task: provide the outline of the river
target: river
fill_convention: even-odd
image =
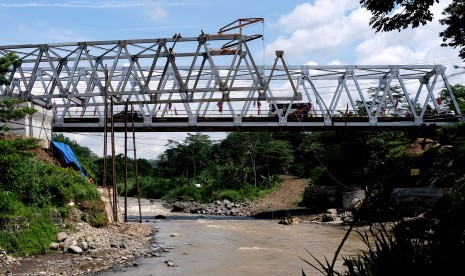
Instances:
[[[316,263],[307,250],[323,263],[327,259],[332,262],[334,254],[346,231],[339,226],[314,223],[303,223],[295,225],[279,225],[277,220],[261,220],[245,217],[206,216],[177,213],[172,213],[161,205],[158,201],[151,203],[143,198],[142,203],[143,223],[152,224],[158,231],[155,237],[158,244],[174,248],[160,257],[149,258],[143,260],[140,266],[133,268],[127,268],[120,271],[106,272],[98,275],[128,275],[135,276],[150,275],[154,276],[163,275],[241,276],[262,275],[302,275],[303,270],[307,276],[314,275],[322,275],[300,258]],[[360,248],[364,250],[365,246],[361,241],[356,233],[351,233],[342,250],[342,255],[356,254]],[[130,219],[138,219],[137,199],[128,198],[128,215]],[[336,264],[337,271],[343,269],[342,258],[338,258]],[[167,219],[154,219],[154,215],[164,215]],[[171,260],[176,265],[170,267],[164,261]],[[124,206],[124,199],[120,199],[120,203]]]

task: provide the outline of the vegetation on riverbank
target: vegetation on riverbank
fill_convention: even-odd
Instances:
[[[412,218],[404,218],[402,213],[386,218],[395,219],[395,224],[389,223],[389,231],[385,227],[384,220],[386,216],[376,216],[375,213],[383,209],[385,214],[387,208],[382,208],[385,196],[380,196],[391,190],[389,185],[372,186],[381,191],[377,196],[369,197],[361,209],[354,213],[354,222],[348,231],[352,231],[356,223],[373,224],[369,230],[357,232],[368,248],[356,257],[343,257],[347,267],[346,271],[337,271],[333,269],[334,263],[329,260],[303,259],[310,265],[320,271],[322,275],[332,276],[337,275],[355,276],[360,275],[446,275],[455,274],[461,267],[460,257],[465,253],[465,224],[462,218],[465,213],[465,169],[463,165],[465,161],[465,124],[461,124],[440,128],[436,134],[435,144],[425,148],[411,147],[406,149],[407,155],[421,171],[426,171],[421,177],[407,178],[414,180],[410,185],[428,183],[430,187],[449,187],[453,190],[441,198],[435,205],[433,209]],[[333,260],[339,256],[337,251]]]
[[[43,162],[36,158],[37,153],[46,153],[39,146],[37,139],[17,137],[11,134],[5,133],[8,129],[6,123],[20,119],[33,114],[37,111],[24,104],[23,99],[3,98],[0,101],[0,240],[0,246],[9,254],[18,256],[40,254],[48,252],[50,243],[56,240],[56,233],[62,228],[67,226],[63,223],[72,207],[69,203],[87,211],[86,221],[95,226],[102,226],[107,223],[99,192],[74,170],[69,168],[62,168],[52,164]],[[21,61],[15,53],[8,53],[0,58],[0,85],[10,84],[10,80],[7,76],[11,69],[20,65]]]
[[[0,247],[13,255],[29,255],[45,253],[49,251],[49,244],[56,240],[56,233],[66,226],[64,223],[72,206],[68,205],[72,201],[76,207],[94,210],[86,219],[90,224],[96,226],[102,226],[107,223],[99,193],[95,187],[73,169],[69,168],[62,168],[55,165],[41,162],[35,157],[38,150],[42,151],[39,147],[36,139],[17,138],[6,135],[0,138],[0,182]]]

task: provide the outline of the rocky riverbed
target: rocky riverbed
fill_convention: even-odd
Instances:
[[[160,256],[169,249],[161,247],[157,245],[154,238],[155,228],[139,223],[117,223],[104,228],[94,228],[83,222],[74,224],[75,230],[70,233],[61,232],[57,236],[57,242],[50,245],[55,249],[49,254],[38,256],[13,258],[9,257],[4,261],[0,263],[0,274],[5,275],[91,275],[97,272],[122,267],[137,266],[142,258]]]
[[[95,275],[99,272],[111,270],[118,270],[127,267],[138,266],[144,258],[150,258],[169,257],[170,248],[157,243],[156,236],[157,229],[151,224],[141,223],[137,222],[116,223],[103,228],[94,228],[81,221],[73,221],[73,230],[68,230],[58,234],[56,242],[50,245],[52,253],[39,256],[13,258],[0,251],[0,275]],[[142,199],[142,206],[143,222],[154,222],[170,214],[169,210],[201,214],[244,216],[253,216],[274,219],[280,219],[279,223],[292,224],[303,222],[328,222],[334,224],[342,224],[351,220],[350,213],[342,213],[335,210],[329,210],[325,213],[311,213],[308,209],[295,205],[300,194],[307,182],[297,179],[288,179],[287,183],[265,198],[257,202],[234,203],[227,200],[221,200],[205,205],[192,202],[188,203],[179,202],[169,205],[167,209],[159,209],[160,204],[154,204],[154,200]],[[133,218],[139,215],[138,201],[134,200],[127,205],[127,213]],[[120,200],[121,206],[124,200]],[[169,261],[166,265],[170,265]]]
[[[201,204],[197,202],[183,202],[165,203],[165,207],[171,209],[172,212],[176,212],[196,214],[207,215],[232,216],[245,216],[269,219],[277,219],[283,221],[306,222],[321,222],[335,224],[350,224],[353,220],[352,212],[345,210],[340,210],[333,208],[322,211],[316,212],[310,209],[296,206],[289,206],[286,208],[278,209],[273,205],[265,205],[249,202],[243,202],[237,203],[226,200],[219,200],[208,204]]]

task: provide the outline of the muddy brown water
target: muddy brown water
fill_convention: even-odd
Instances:
[[[207,216],[173,213],[163,207],[161,202],[150,203],[146,200],[142,200],[143,219],[144,223],[149,223],[159,230],[156,234],[156,243],[175,248],[159,257],[144,259],[139,267],[127,268],[117,271],[100,273],[99,275],[129,275],[133,276],[144,275],[203,275],[207,276],[278,275],[302,275],[302,270],[308,275],[323,275],[306,263],[301,258],[316,264],[309,252],[319,260],[325,263],[325,258],[331,262],[335,252],[346,232],[342,227],[315,223],[303,223],[295,225],[279,225],[277,220],[261,220],[244,217],[229,217]],[[353,255],[366,248],[356,233],[351,233],[342,250],[342,256]],[[138,208],[128,199],[128,214],[130,219],[138,219]],[[336,261],[336,270],[340,271],[345,268],[341,257]],[[164,215],[168,219],[153,219],[154,215]],[[175,266],[170,267],[166,263],[169,259]]]

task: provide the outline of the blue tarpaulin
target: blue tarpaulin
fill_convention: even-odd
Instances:
[[[53,141],[51,141],[51,142],[53,146],[60,155],[61,158],[60,158],[63,163],[67,166],[71,166],[80,171],[83,176],[87,177],[85,171],[80,164],[77,158],[71,148],[67,144],[59,142]]]

